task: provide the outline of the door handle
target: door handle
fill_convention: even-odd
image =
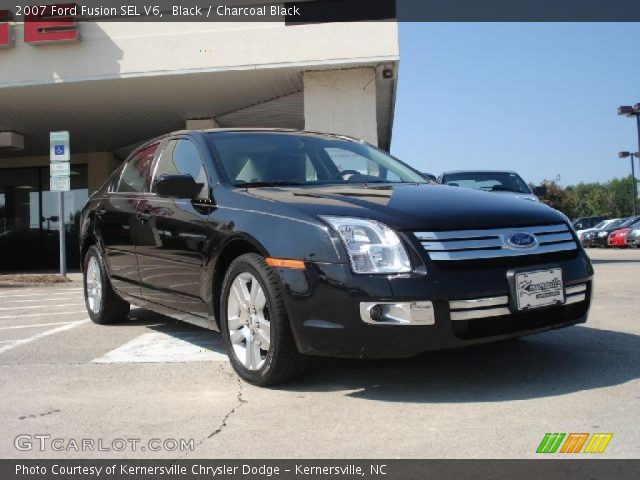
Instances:
[[[147,223],[151,219],[151,215],[150,211],[144,211],[142,212],[137,212],[136,214],[136,218],[142,223]]]

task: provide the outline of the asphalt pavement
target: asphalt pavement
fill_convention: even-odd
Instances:
[[[0,288],[0,420],[2,427],[0,456],[6,458],[532,458],[545,432],[614,433],[602,458],[640,458],[640,295],[640,250],[589,250],[596,272],[594,300],[588,324],[536,335],[515,341],[425,354],[412,359],[375,361],[316,359],[310,374],[297,382],[271,389],[252,387],[236,378],[221,347],[220,335],[140,309],[132,310],[128,323],[110,326],[93,325],[86,312],[80,282],[47,287]]]

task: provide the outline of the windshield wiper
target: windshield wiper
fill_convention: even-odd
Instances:
[[[263,181],[259,182],[253,182],[239,183],[234,186],[241,188],[261,187],[280,186],[301,186],[308,185],[307,183],[288,181],[272,181],[270,182]]]
[[[496,186],[491,187],[491,191],[503,191],[519,193],[523,194],[527,194],[527,192],[524,192],[518,189],[509,188],[509,187],[494,185]]]

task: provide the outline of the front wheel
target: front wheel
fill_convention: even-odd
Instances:
[[[263,257],[251,253],[240,256],[232,262],[223,280],[220,318],[221,330],[228,356],[235,371],[242,379],[254,385],[265,386],[284,382],[301,374],[306,364],[305,358],[298,352],[290,327],[277,274],[266,263]]]
[[[114,291],[111,286],[101,253],[96,246],[91,246],[88,251],[84,261],[84,291],[86,307],[90,317],[93,322],[99,324],[110,324],[123,321],[127,318],[130,308],[130,304],[120,298]]]

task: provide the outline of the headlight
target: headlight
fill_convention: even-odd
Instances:
[[[399,237],[392,229],[377,221],[357,218],[325,216],[320,217],[332,226],[339,235],[348,253],[351,265],[354,273],[365,274],[394,273],[406,273],[411,271],[411,264],[407,253]]]
[[[598,235],[598,237],[602,238],[607,236],[608,234],[608,232],[599,232]]]

